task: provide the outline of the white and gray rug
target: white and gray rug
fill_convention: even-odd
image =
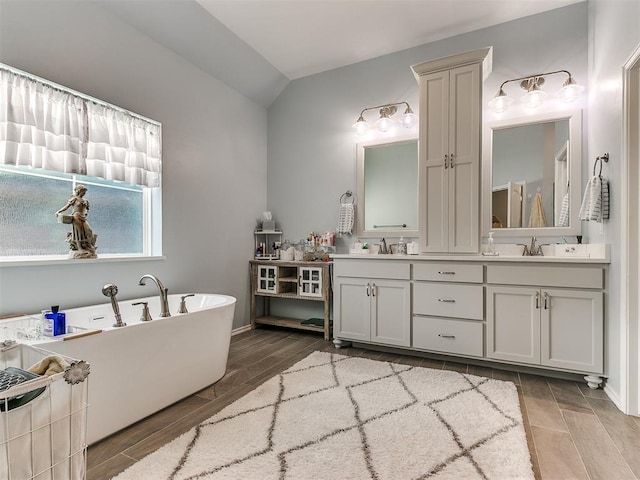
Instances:
[[[119,480],[194,480],[198,479],[269,480],[375,479],[382,480],[427,479],[534,479],[515,385],[511,383],[450,371],[428,369],[321,352],[314,352],[287,370],[268,381],[185,434],[140,461],[115,478]]]

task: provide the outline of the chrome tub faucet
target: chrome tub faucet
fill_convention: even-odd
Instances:
[[[160,317],[170,317],[171,315],[169,311],[168,300],[168,289],[163,286],[162,282],[158,278],[153,275],[149,274],[144,274],[140,279],[138,284],[142,286],[145,285],[146,279],[150,279],[155,282],[158,288],[160,296],[161,304],[161,310]]]

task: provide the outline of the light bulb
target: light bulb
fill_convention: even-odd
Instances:
[[[357,121],[353,124],[353,127],[356,131],[358,135],[363,135],[367,132],[368,128],[368,124],[367,123],[364,119],[362,115],[361,114]]]

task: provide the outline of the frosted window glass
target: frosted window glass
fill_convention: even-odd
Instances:
[[[29,175],[26,169],[3,167],[0,171],[0,256],[66,255],[70,251],[65,240],[71,226],[57,223],[55,212],[67,202],[72,193],[73,177],[65,174],[46,172],[46,176]],[[144,204],[143,189],[114,182],[79,176],[76,181],[87,186],[88,190],[85,198],[90,202],[88,220],[97,236],[97,254],[143,254],[144,234],[143,210]],[[70,208],[66,213],[72,213]]]

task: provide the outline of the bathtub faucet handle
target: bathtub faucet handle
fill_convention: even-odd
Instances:
[[[134,306],[141,305],[143,305],[142,315],[141,313],[140,321],[144,321],[143,322],[152,320],[148,306],[148,302],[136,302],[131,304]]]
[[[185,300],[186,298],[195,296],[195,294],[186,294],[188,295],[181,296],[181,299],[178,311],[178,313],[182,314],[184,313],[188,313]]]

